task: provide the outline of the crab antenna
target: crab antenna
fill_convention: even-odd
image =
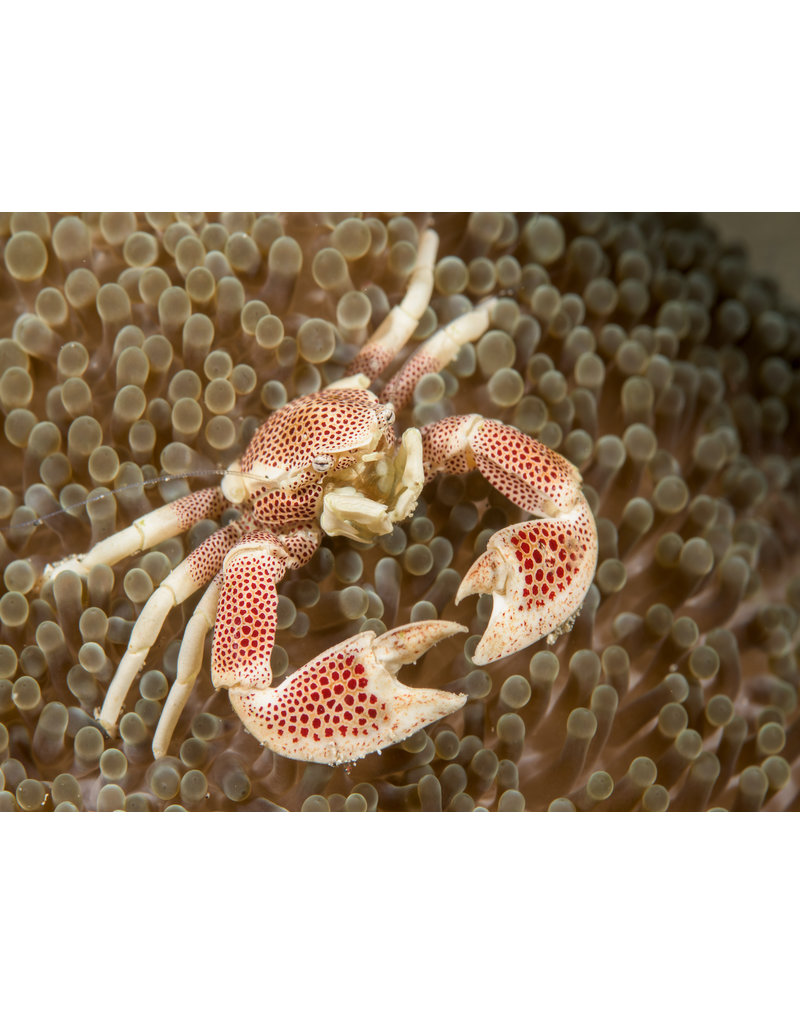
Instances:
[[[80,501],[69,504],[25,522],[0,526],[0,533],[27,527],[41,525],[47,520],[87,506],[91,503],[103,500],[108,497],[135,488],[146,488],[153,485],[184,479],[208,476],[223,476],[230,472],[244,478],[258,479],[257,475],[235,470],[220,469],[200,469],[183,473],[167,474],[127,484],[120,485],[109,492],[88,497]]]

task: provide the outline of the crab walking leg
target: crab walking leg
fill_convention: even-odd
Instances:
[[[226,552],[241,535],[241,525],[233,523],[216,531],[201,544],[164,579],[145,604],[133,628],[126,651],[111,682],[98,717],[99,722],[110,735],[115,735],[117,721],[123,704],[131,685],[139,672],[170,611],[216,575]]]
[[[167,539],[184,532],[204,518],[215,519],[231,504],[223,495],[219,488],[208,488],[181,498],[148,513],[136,520],[129,526],[99,542],[87,553],[69,557],[45,568],[44,578],[48,579],[68,568],[85,577],[94,565],[103,564],[111,566],[129,556],[145,550]]]
[[[271,750],[293,759],[335,765],[354,761],[402,740],[463,706],[467,696],[434,689],[415,689],[401,684],[395,676],[401,666],[415,661],[441,639],[467,630],[457,623],[433,620],[398,627],[378,637],[371,631],[362,632],[320,654],[277,687],[268,689],[231,688],[229,694],[232,705],[250,733]]]
[[[400,370],[387,383],[380,396],[382,402],[391,403],[398,412],[411,401],[417,383],[427,373],[437,372],[447,366],[455,357],[462,346],[478,340],[489,329],[491,312],[498,300],[490,298],[437,331],[425,342],[421,344]]]
[[[185,629],[179,652],[176,677],[164,706],[153,741],[153,754],[156,759],[165,756],[177,722],[193,689],[202,665],[205,636],[215,624],[222,594],[224,577],[224,568],[214,578],[199,602]],[[322,536],[315,525],[300,525],[284,533],[269,535],[271,543],[276,541],[287,561],[294,565],[305,564],[318,548]],[[247,551],[252,544],[261,544],[256,533],[243,542]],[[229,554],[242,552],[242,548],[236,544]],[[232,591],[230,579],[225,598],[230,599]],[[273,612],[277,610],[277,598],[275,594]],[[253,525],[245,516],[243,525]],[[233,592],[234,601],[240,595]],[[226,558],[222,567],[229,564]]]
[[[166,755],[175,727],[193,689],[202,666],[205,637],[213,627],[221,590],[221,573],[215,577],[198,603],[185,629],[179,651],[176,677],[163,708],[152,744],[153,756],[158,759]]]
[[[581,488],[581,474],[567,459],[509,425],[475,415],[450,417],[422,429],[424,463],[426,482],[440,472],[462,473],[476,467],[489,482],[519,507],[542,518],[509,526],[490,537],[486,552],[478,558],[464,578],[456,596],[456,603],[469,594],[492,593],[493,608],[487,628],[472,657],[475,664],[484,664],[512,654],[547,636],[551,643],[559,633],[570,628],[592,582],[597,561],[598,541],[595,521]]]
[[[410,276],[407,292],[401,303],[393,308],[346,370],[347,377],[363,373],[372,381],[379,377],[410,339],[427,307],[433,291],[434,269],[438,247],[438,236],[434,230],[427,230],[422,233],[418,249],[416,265]]]

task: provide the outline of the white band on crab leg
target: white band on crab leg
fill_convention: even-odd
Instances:
[[[370,380],[364,373],[357,373],[350,376],[340,378],[327,385],[324,390],[360,389],[365,390],[369,388],[370,384]]]
[[[175,727],[193,689],[202,666],[205,637],[213,627],[221,590],[221,574],[217,574],[198,603],[185,629],[178,656],[176,679],[171,687],[163,708],[152,744],[153,756],[158,759],[166,755]]]
[[[424,231],[420,239],[415,267],[410,276],[409,282],[406,293],[399,307],[418,323],[429,304],[433,289],[434,281],[434,270],[439,240],[436,232],[430,229]]]
[[[187,495],[140,517],[129,526],[99,542],[87,554],[72,556],[45,568],[44,578],[49,579],[68,568],[85,577],[93,566],[101,564],[112,566],[127,557],[145,550],[165,540],[184,532],[201,520],[207,518],[216,519],[230,504],[219,488],[209,488]]]
[[[416,265],[410,276],[408,287],[405,296],[399,305],[395,306],[366,343],[359,354],[351,363],[346,372],[347,376],[363,372],[372,382],[380,375],[407,343],[416,329],[430,301],[434,280],[434,269],[438,247],[438,235],[433,230],[427,230],[422,233],[418,249]]]
[[[226,552],[235,542],[241,531],[236,523],[218,530],[204,541],[165,578],[146,602],[132,630],[128,645],[107,692],[97,720],[110,735],[115,735],[117,720],[130,687],[140,670],[170,611],[216,575]]]
[[[478,340],[489,329],[491,312],[497,300],[493,298],[484,301],[474,309],[457,318],[436,332],[414,352],[401,369],[389,380],[380,397],[382,402],[391,403],[397,411],[406,406],[412,398],[417,383],[427,373],[437,372],[447,366],[455,357],[462,346]]]

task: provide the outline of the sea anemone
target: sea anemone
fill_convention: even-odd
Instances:
[[[390,810],[795,809],[799,806],[798,617],[800,613],[800,309],[783,300],[774,281],[751,272],[744,248],[729,244],[699,215],[361,215],[151,214],[53,215],[16,213],[0,219],[0,405],[3,415],[0,553],[4,572],[0,614],[0,810]],[[176,667],[178,644],[194,601],[172,613],[126,706],[117,740],[106,736],[93,718],[143,604],[170,569],[219,524],[207,521],[125,563],[94,567],[85,583],[69,572],[40,588],[44,564],[87,548],[152,508],[215,481],[271,411],[340,377],[359,346],[401,296],[415,261],[419,231],[430,223],[441,236],[434,295],[413,339],[419,342],[490,294],[499,296],[489,331],[445,370],[420,379],[405,423],[422,425],[447,415],[475,411],[513,423],[577,464],[598,525],[600,552],[596,577],[572,632],[487,667],[470,659],[492,608],[489,596],[453,605],[460,579],[494,532],[520,515],[476,473],[441,477],[427,486],[413,517],[370,546],[329,537],[307,568],[289,575],[279,588],[279,632],[271,663],[277,682],[319,651],[355,632],[436,617],[462,621],[469,639],[452,638],[404,672],[404,682],[468,693],[464,710],[349,768],[300,764],[263,749],[244,729],[204,669],[166,757],[154,762],[149,744]]]

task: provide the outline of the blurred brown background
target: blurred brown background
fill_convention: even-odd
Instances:
[[[745,242],[750,252],[751,266],[755,272],[774,276],[778,280],[785,295],[795,301],[800,302],[800,213],[706,213],[706,217],[716,226],[724,240]]]

